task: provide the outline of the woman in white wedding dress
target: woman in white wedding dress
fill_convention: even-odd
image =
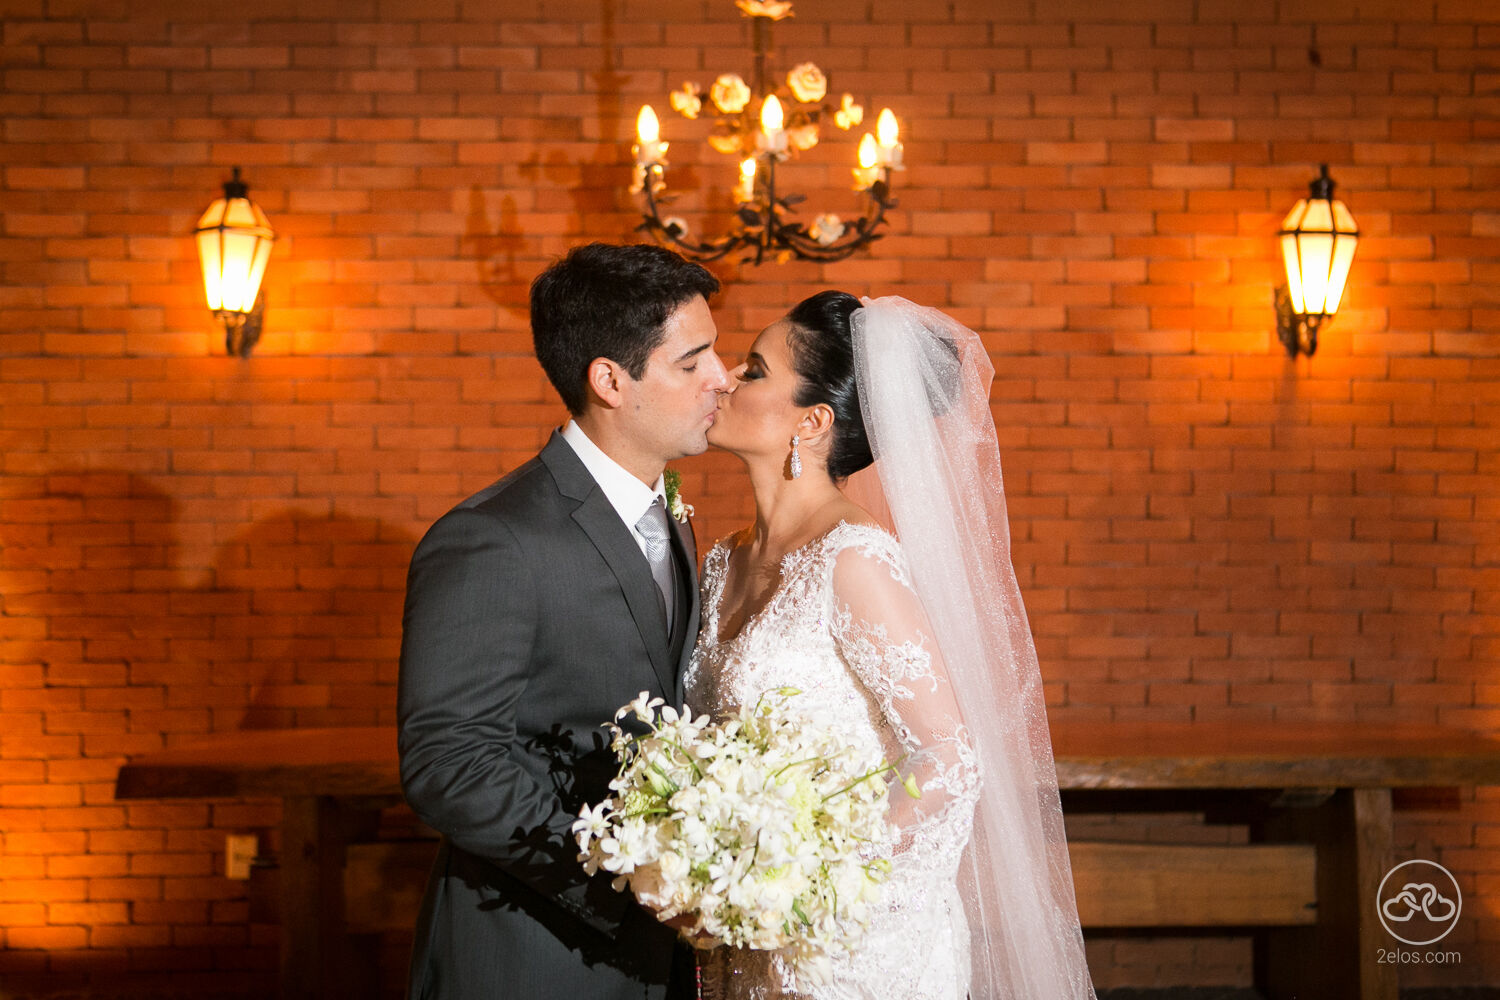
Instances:
[[[861,302],[841,292],[823,292],[806,300],[760,334],[722,401],[708,441],[745,461],[756,501],[756,522],[713,546],[702,569],[703,626],[686,680],[688,706],[718,718],[780,686],[799,689],[795,703],[863,749],[876,749],[917,779],[923,794],[913,801],[896,786],[891,796],[892,870],[870,928],[851,953],[835,958],[830,982],[802,979],[778,953],[720,948],[699,953],[704,997],[752,1000],[779,998],[894,1000],[1071,1000],[1093,996],[1084,961],[1036,661],[1013,573],[988,393],[993,372],[977,336],[941,313],[895,298]]]

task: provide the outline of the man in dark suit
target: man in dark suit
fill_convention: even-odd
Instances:
[[[398,693],[401,775],[406,798],[419,817],[443,835],[416,929],[409,994],[412,1000],[609,1000],[691,995],[692,968],[670,931],[600,876],[585,876],[570,829],[581,805],[605,798],[615,767],[602,724],[642,691],[681,705],[683,669],[696,637],[699,616],[695,542],[690,529],[663,510],[663,468],[668,461],[702,452],[727,376],[714,348],[717,332],[706,301],[719,284],[708,271],[660,247],[594,244],[576,248],[537,278],[530,293],[536,355],[573,417],[535,457],[435,522],[414,552],[408,579]]]

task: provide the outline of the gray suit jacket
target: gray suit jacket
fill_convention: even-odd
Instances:
[[[585,876],[569,829],[582,804],[602,800],[616,768],[603,724],[643,690],[680,706],[683,671],[697,633],[699,614],[695,544],[690,528],[672,521],[680,582],[674,634],[669,636],[648,564],[630,532],[569,445],[556,432],[538,456],[440,518],[417,546],[408,576],[398,692],[399,750],[404,794],[418,817],[444,835],[416,928],[409,995],[414,1000],[657,998],[666,996],[673,965],[673,935],[601,876]]]

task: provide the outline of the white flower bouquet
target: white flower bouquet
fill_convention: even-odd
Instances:
[[[851,947],[865,928],[890,865],[891,834],[886,820],[888,763],[857,752],[841,736],[793,710],[794,689],[779,689],[717,724],[676,710],[643,694],[615,715],[612,748],[622,763],[607,800],[582,810],[573,828],[586,870],[613,872],[616,891],[628,888],[663,920],[686,916],[692,925],[677,924],[684,937],[701,945],[705,938],[731,946],[783,951],[799,972],[818,982],[826,978],[831,955]],[[644,736],[624,732],[617,723],[631,713],[649,728]]]

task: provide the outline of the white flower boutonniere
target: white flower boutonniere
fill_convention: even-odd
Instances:
[[[694,507],[684,503],[680,495],[681,475],[675,470],[668,469],[664,471],[664,478],[665,496],[667,507],[672,516],[680,523],[686,523],[689,517],[695,513]]]

